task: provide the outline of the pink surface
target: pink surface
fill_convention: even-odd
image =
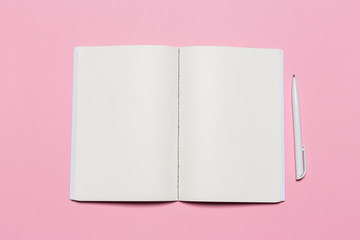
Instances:
[[[359,77],[360,57],[360,6],[359,1],[343,0],[295,1],[281,0],[271,1],[259,0],[237,1],[162,0],[142,1],[135,0],[117,1],[108,0],[96,1],[19,1],[1,0],[0,5],[0,174],[0,239],[227,239],[359,239],[360,209],[359,205],[360,161],[360,103],[359,99],[360,81]],[[284,54],[286,192],[286,202],[279,204],[193,204],[176,202],[163,204],[95,203],[78,203],[69,201],[71,115],[72,97],[73,47],[80,45],[121,45],[125,44],[152,44],[181,46],[194,45],[217,45],[274,48],[283,48]],[[296,72],[300,94],[303,140],[307,150],[308,174],[300,183],[295,181],[291,100],[291,75]]]

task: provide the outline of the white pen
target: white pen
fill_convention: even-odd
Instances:
[[[296,81],[295,77],[295,73],[293,76],[292,87],[292,98],[293,110],[294,132],[295,151],[296,167],[296,180],[300,180],[301,179],[305,176],[306,170],[306,164],[305,147],[302,146],[301,129],[300,118],[300,114],[299,99]]]

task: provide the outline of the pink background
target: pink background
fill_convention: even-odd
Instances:
[[[297,1],[279,0],[274,1],[258,0],[181,0],[169,1],[163,0],[141,1],[137,0],[67,1],[27,1],[1,0],[0,5],[0,138],[0,239],[7,239],[236,239],[358,239],[360,234],[360,190],[360,156],[360,102],[359,98],[360,82],[359,76],[360,58],[360,5],[358,0],[341,0]],[[282,48],[284,53],[286,193],[286,202],[279,204],[193,204],[176,202],[163,204],[103,203],[78,203],[69,201],[71,115],[72,99],[73,47],[81,45],[121,45],[125,44],[152,44],[181,46],[194,45],[220,45],[249,47]],[[301,182],[295,182],[295,168],[293,152],[293,137],[291,99],[291,75],[296,72],[300,94],[303,140],[307,150],[308,174]]]

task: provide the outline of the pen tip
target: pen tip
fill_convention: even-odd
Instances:
[[[295,74],[293,74],[293,79],[295,76]]]

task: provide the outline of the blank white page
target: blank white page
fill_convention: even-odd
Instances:
[[[180,200],[189,201],[255,202],[278,202],[284,200],[283,115],[282,56],[282,50],[266,49],[256,49],[221,47],[186,47],[180,49],[180,151],[179,156]]]
[[[90,201],[164,201],[177,200],[177,120],[178,48],[162,46],[114,46],[110,47],[80,47],[75,49],[74,92],[72,148],[71,199]]]

